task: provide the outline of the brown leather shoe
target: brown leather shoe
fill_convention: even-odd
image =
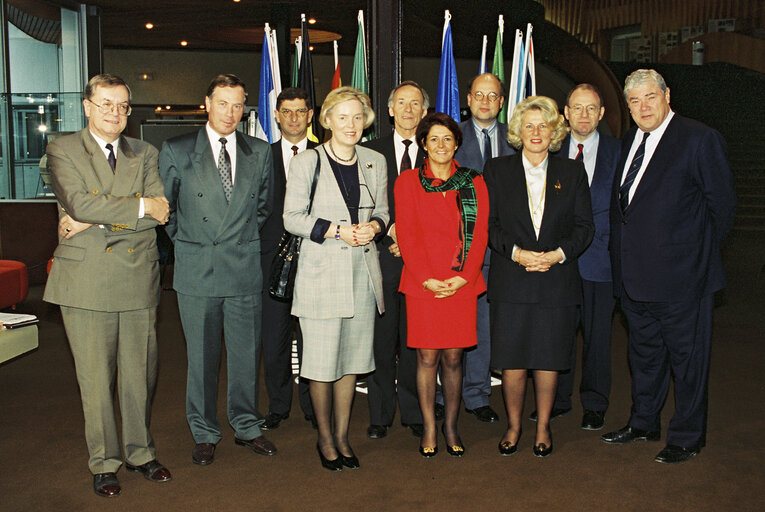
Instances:
[[[243,440],[235,437],[235,444],[242,446],[246,446],[252,449],[255,453],[268,456],[274,455],[277,453],[277,449],[273,443],[261,435],[260,436],[250,440]]]
[[[197,443],[194,448],[192,454],[192,463],[203,466],[211,464],[214,460],[214,455],[216,444],[212,443]]]
[[[115,473],[111,472],[107,473],[93,474],[93,481],[94,491],[98,496],[105,497],[115,497],[120,495],[121,491],[120,485]]]
[[[128,471],[137,472],[141,473],[147,480],[157,483],[169,482],[172,478],[171,474],[168,469],[155,459],[137,467],[127,463],[124,465]]]

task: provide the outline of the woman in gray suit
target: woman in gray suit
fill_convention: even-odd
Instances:
[[[342,87],[330,92],[324,101],[319,118],[321,125],[333,133],[330,140],[314,150],[301,153],[292,159],[288,176],[283,215],[285,229],[303,238],[295,284],[292,312],[299,320],[304,339],[300,375],[310,381],[309,387],[318,427],[317,449],[324,468],[334,471],[359,468],[359,462],[348,442],[348,428],[357,375],[374,371],[373,336],[375,309],[383,313],[382,281],[376,244],[370,242],[385,233],[388,220],[386,163],[383,155],[358,145],[364,129],[372,124],[374,115],[369,97],[357,89]],[[310,193],[318,157],[319,175],[312,206],[309,211]]]

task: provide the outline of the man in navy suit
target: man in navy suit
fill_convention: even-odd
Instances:
[[[504,89],[502,84],[496,76],[490,73],[484,73],[473,78],[468,86],[467,102],[471,112],[471,118],[459,124],[463,137],[463,143],[458,149],[454,157],[460,166],[482,170],[486,161],[494,157],[510,155],[516,153],[507,140],[507,126],[498,122],[497,118],[505,99]],[[478,298],[477,319],[477,348],[465,351],[462,395],[466,407],[466,411],[476,416],[480,421],[492,423],[499,421],[498,414],[489,406],[489,396],[491,391],[490,362],[489,309],[485,293]],[[487,249],[483,267],[484,278],[488,280],[489,262],[489,253]],[[443,400],[439,393],[438,400],[440,404]]]
[[[375,323],[374,352],[376,370],[367,378],[370,419],[367,435],[371,439],[384,438],[395,414],[397,396],[402,424],[410,428],[416,437],[422,437],[423,428],[416,387],[416,351],[406,346],[406,318],[405,297],[398,290],[403,264],[396,240],[394,198],[393,191],[396,178],[404,170],[422,165],[425,153],[419,149],[415,140],[415,134],[418,123],[426,115],[429,104],[428,94],[414,81],[404,81],[391,91],[388,101],[389,113],[394,119],[394,133],[369,142],[364,145],[384,155],[386,159],[388,175],[388,197],[390,216],[390,227],[387,235],[377,242],[383,281],[383,290],[386,312],[377,316]],[[398,351],[398,366],[395,358]]]
[[[657,441],[661,438],[660,415],[669,389],[670,379],[674,378],[675,410],[668,427],[666,446],[654,459],[661,463],[680,463],[698,454],[706,440],[707,394],[713,314],[714,293],[726,285],[720,247],[734,219],[736,200],[724,139],[717,131],[673,112],[670,107],[670,91],[661,75],[653,70],[640,69],[627,77],[623,91],[636,126],[624,136],[617,176],[613,184],[610,214],[613,283],[629,325],[628,353],[632,375],[632,411],[627,427],[601,436],[604,443],[623,444],[639,440]]]
[[[589,182],[595,232],[592,243],[578,259],[579,272],[582,279],[583,296],[580,313],[583,336],[581,385],[579,390],[584,411],[581,428],[587,430],[598,430],[603,427],[605,413],[608,406],[611,382],[611,330],[615,299],[613,294],[610,258],[608,250],[611,189],[620,154],[620,144],[617,139],[601,133],[597,129],[605,111],[600,92],[594,85],[584,83],[576,86],[568,94],[564,114],[569,123],[571,131],[563,142],[559,157],[583,161]],[[570,413],[576,363],[576,343],[572,348],[571,370],[559,374],[557,391],[551,418]]]
[[[307,139],[307,130],[314,114],[309,96],[306,91],[296,88],[286,88],[277,96],[275,116],[281,132],[281,139],[271,144],[273,159],[273,210],[260,231],[261,239],[261,265],[264,278],[267,283],[271,266],[284,230],[282,215],[289,165],[293,156],[307,149],[315,147],[316,143]],[[297,324],[291,314],[291,303],[274,300],[268,293],[268,286],[264,286],[261,332],[266,387],[269,398],[269,409],[261,429],[272,430],[289,417],[293,394],[292,347],[293,332],[297,331],[298,355],[302,348],[302,337]],[[316,424],[306,381],[300,379],[298,387],[300,405],[306,419]]]

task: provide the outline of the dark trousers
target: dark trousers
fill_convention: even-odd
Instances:
[[[283,302],[272,299],[265,288],[263,293],[262,326],[261,336],[266,388],[269,399],[268,411],[284,415],[290,413],[293,393],[293,382],[297,375],[293,375],[291,352],[292,348],[293,332],[297,335],[298,358],[302,352],[302,334],[297,321],[291,314],[291,302]],[[314,415],[310,399],[307,380],[300,377],[298,387],[298,395],[301,408],[305,415]],[[262,256],[262,266],[265,283],[270,270],[270,265],[273,258],[273,253],[269,253]]]
[[[422,418],[416,388],[416,373],[417,367],[416,350],[407,348],[405,296],[398,291],[402,265],[400,258],[394,258],[385,248],[380,247],[381,269],[383,273],[383,290],[386,312],[376,316],[374,338],[374,347],[375,371],[367,378],[370,424],[388,426],[392,424],[395,414],[397,396],[402,424],[422,424]]]
[[[631,299],[624,293],[621,304],[629,325],[628,355],[633,379],[632,386],[633,405],[629,425],[635,428],[646,430],[660,430],[660,415],[668,393],[670,377],[674,376],[675,410],[668,427],[667,443],[687,448],[697,448],[705,445],[706,438],[707,396],[713,314],[713,294],[692,300],[675,303],[638,302]]]
[[[604,412],[608,409],[611,384],[611,342],[612,320],[615,304],[612,283],[582,280],[583,298],[579,313],[583,336],[582,355],[582,368],[581,383],[579,388],[583,409]],[[572,408],[572,398],[575,376],[577,342],[572,345],[570,370],[559,374],[558,383],[554,407],[562,409]]]

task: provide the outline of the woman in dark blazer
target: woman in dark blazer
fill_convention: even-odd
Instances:
[[[549,423],[559,372],[569,369],[571,346],[575,339],[577,319],[577,306],[581,301],[581,282],[575,260],[590,243],[594,232],[587,176],[583,164],[578,161],[549,157],[549,151],[556,151],[568,131],[553,99],[535,95],[518,104],[509,123],[508,141],[522,151],[515,155],[492,159],[485,165],[484,174],[490,196],[489,243],[492,250],[488,287],[490,308],[492,352],[491,367],[502,369],[503,390],[509,427],[497,446],[502,456],[515,453],[521,433],[521,421],[528,370],[532,369],[538,413],[534,454],[543,458],[550,454],[553,446]]]

